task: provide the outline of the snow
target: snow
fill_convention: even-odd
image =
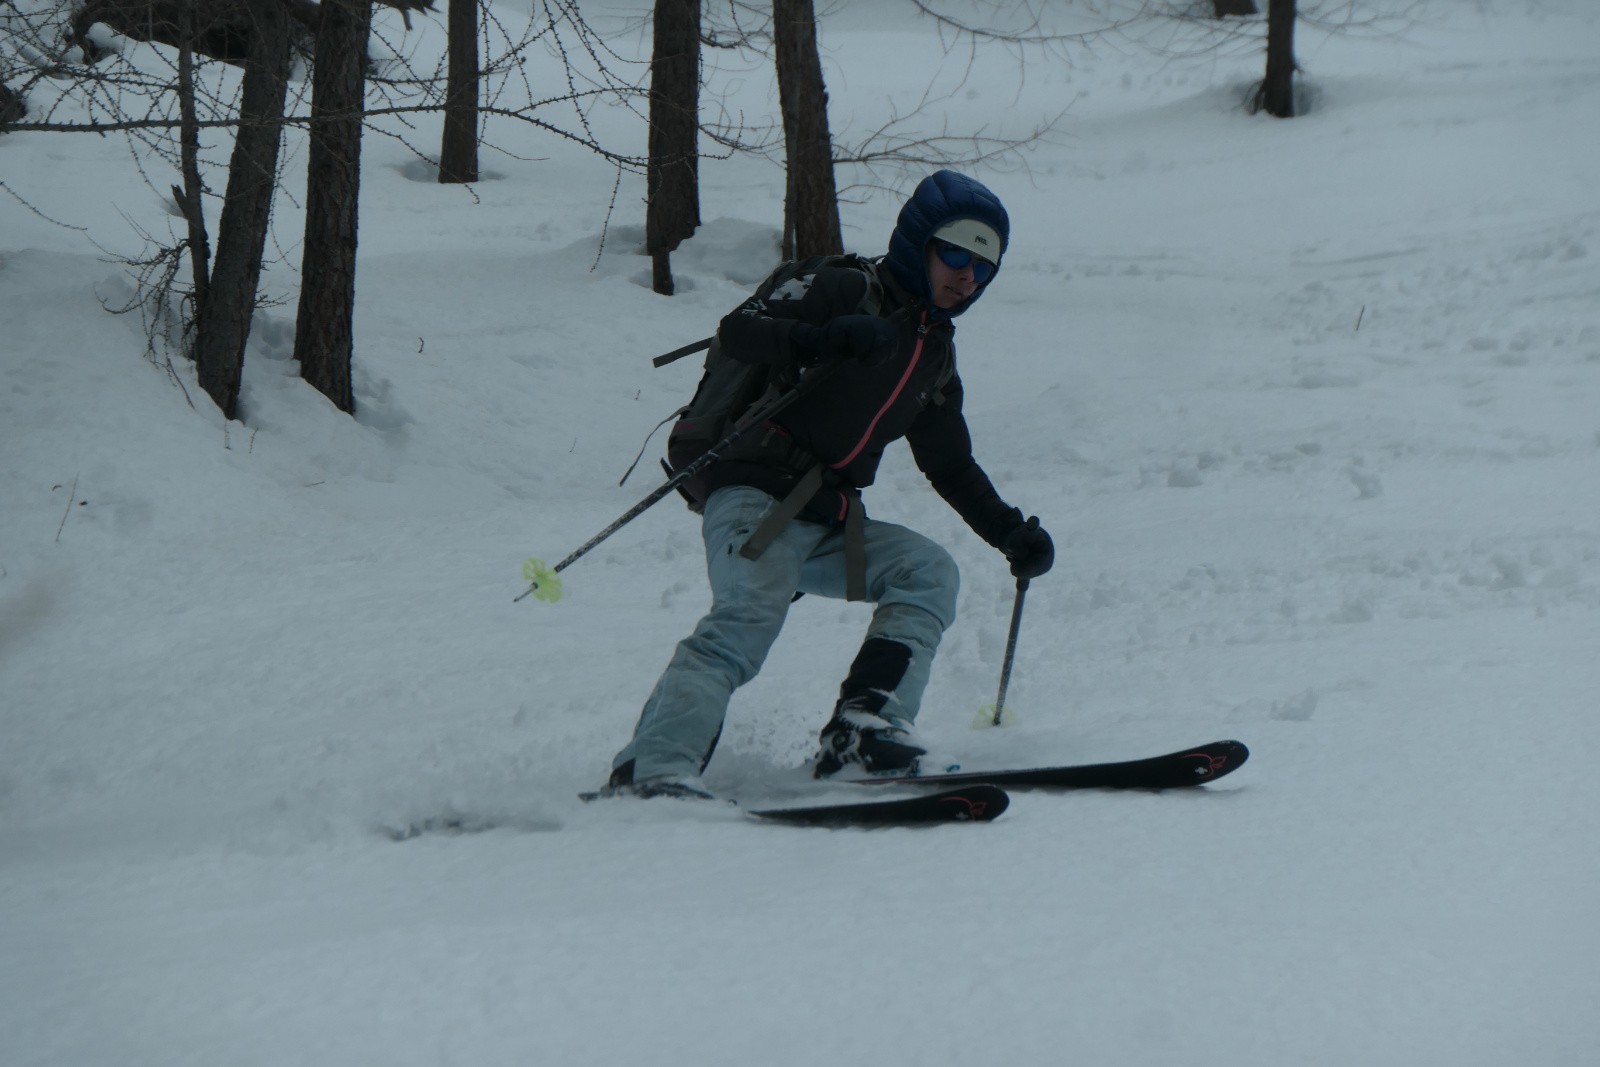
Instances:
[[[134,229],[174,225],[118,140],[30,133],[0,137],[0,198],[0,1048],[7,1065],[1089,1063],[1570,1065],[1593,1062],[1600,991],[1599,717],[1600,577],[1600,14],[1588,0],[1435,3],[1399,37],[1298,35],[1311,112],[1284,123],[1238,109],[1260,62],[1247,54],[1161,60],[1129,47],[1030,64],[1019,88],[1011,57],[945,55],[927,24],[866,4],[824,19],[837,128],[860,133],[939,76],[952,130],[1067,112],[1058,137],[1018,168],[978,171],[1010,207],[1016,239],[995,287],[960,323],[959,343],[977,452],[1004,493],[1056,535],[1059,562],[1029,593],[1011,694],[1015,726],[971,728],[997,683],[1014,583],[896,450],[867,503],[950,547],[965,583],[920,729],[967,768],[1141,757],[1218,736],[1244,739],[1253,759],[1214,787],[1177,794],[1020,795],[987,827],[831,831],[750,824],[730,810],[663,801],[586,804],[671,649],[706,604],[695,522],[670,499],[566,571],[564,601],[514,603],[524,557],[561,558],[650,491],[651,476],[615,483],[649,428],[693,390],[696,359],[652,371],[648,358],[704,335],[774,262],[782,187],[770,166],[744,158],[703,162],[704,228],[674,258],[679,296],[649,292],[639,179],[626,178],[608,226],[612,172],[596,157],[530,129],[501,127],[472,193],[440,186],[402,143],[366,141],[353,422],[301,382],[291,358],[299,218],[281,202],[270,294],[249,348],[240,421],[226,425],[184,367],[146,360],[137,319],[103,313],[130,290],[103,250],[139,251]],[[707,782],[727,794],[771,802],[814,796],[802,766],[866,621],[865,607],[804,599],[758,681],[739,692]],[[879,253],[913,172],[890,194],[858,186],[843,211],[851,248]],[[719,76],[751,117],[776,113],[769,85],[725,56]],[[500,828],[394,842],[384,830],[454,814]],[[597,109],[596,128],[644,147],[626,112]],[[440,46],[439,16],[402,38],[421,55]]]

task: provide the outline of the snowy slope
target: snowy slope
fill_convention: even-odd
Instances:
[[[1574,1065],[1594,1062],[1599,951],[1600,431],[1600,14],[1588,0],[1439,2],[1400,39],[1299,36],[1314,111],[1287,123],[1239,111],[1255,57],[1165,61],[1117,48],[1030,68],[1022,88],[1002,56],[967,76],[922,25],[861,4],[826,24],[837,127],[861,131],[916,95],[941,62],[951,128],[1070,111],[1025,171],[980,172],[1011,209],[1016,236],[1003,273],[958,334],[977,452],[1003,492],[1056,534],[1058,566],[1030,591],[1012,694],[1016,726],[972,730],[997,681],[1013,587],[1003,565],[927,488],[902,450],[887,461],[869,508],[938,537],[963,565],[961,616],[942,653],[920,729],[966,767],[1135,757],[1222,735],[1250,743],[1253,761],[1217,786],[1181,795],[1024,795],[992,826],[870,832],[787,829],[667,802],[585,805],[667,656],[707,602],[693,517],[668,500],[568,571],[561,604],[513,603],[528,554],[558,560],[650,490],[650,476],[615,485],[643,435],[693,389],[694,360],[651,371],[648,357],[704,335],[773,263],[782,195],[774,170],[744,158],[703,164],[705,228],[674,257],[679,296],[650,293],[637,180],[604,219],[612,174],[597,158],[514,129],[473,194],[441,187],[392,139],[366,141],[355,422],[298,380],[291,358],[297,218],[285,203],[268,290],[292,303],[263,311],[248,354],[242,422],[225,425],[188,373],[145,361],[137,322],[101,312],[128,284],[95,245],[138,250],[129,222],[168,224],[118,141],[33,134],[0,136],[0,174],[39,214],[0,194],[0,1060],[17,1065],[1079,1063]],[[738,694],[708,782],[741,797],[808,796],[802,766],[866,621],[866,608],[803,599],[762,677]],[[880,193],[844,208],[851,247],[881,252],[898,202]],[[451,813],[503,823],[493,832],[392,842],[381,829]],[[774,112],[766,84],[724,57],[717,78],[752,115]],[[438,48],[439,24],[418,19],[414,48]],[[598,112],[597,127],[625,135],[627,114]]]

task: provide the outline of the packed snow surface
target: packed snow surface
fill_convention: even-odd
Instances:
[[[649,358],[706,334],[776,261],[782,174],[748,155],[702,161],[703,228],[673,256],[678,296],[650,292],[640,177],[616,175],[602,158],[531,127],[493,122],[482,182],[448,188],[400,140],[369,133],[364,150],[354,421],[301,381],[292,357],[300,195],[279,198],[274,259],[248,352],[239,421],[224,422],[181,357],[148,359],[138,317],[106,314],[131,292],[120,255],[171,229],[165,163],[147,160],[147,185],[120,138],[22,132],[0,138],[0,1061],[23,1065],[882,1064],[1576,1065],[1594,1063],[1600,1025],[1600,162],[1600,9],[1588,0],[1465,0],[1427,4],[1396,36],[1300,29],[1305,114],[1279,121],[1240,108],[1262,60],[1253,48],[1173,58],[1123,42],[1062,57],[948,51],[908,4],[853,5],[822,17],[836,135],[855,139],[938,84],[923,129],[1019,131],[1066,108],[1055,134],[1013,165],[975,169],[1010,208],[1014,241],[994,287],[958,327],[976,453],[1005,496],[1053,532],[1059,561],[1028,593],[1012,689],[1015,725],[973,729],[998,680],[1015,583],[896,449],[867,498],[872,514],[924,530],[957,556],[964,586],[919,727],[940,753],[968,769],[1141,757],[1224,736],[1250,744],[1252,761],[1215,786],[1183,793],[1020,795],[997,823],[916,830],[818,830],[759,825],[718,804],[577,800],[602,780],[663,663],[708,602],[694,517],[669,498],[566,571],[563,601],[514,603],[524,558],[560,559],[650,491],[653,471],[616,483],[648,430],[693,391],[697,359],[654,371]],[[760,678],[737,694],[707,784],[748,801],[817,800],[804,768],[869,609],[804,598]],[[922,168],[872,174],[841,166],[847,246],[877,255]],[[706,77],[751,124],[773,121],[776,98],[758,64],[716,52]],[[622,8],[586,4],[623,55],[647,55],[649,33]],[[385,11],[379,21],[420,58],[443,46],[442,15],[414,16],[410,35]],[[596,107],[596,131],[642,154],[644,126],[625,109]],[[393,838],[395,829],[452,817],[484,832]],[[292,135],[285,174],[295,191],[306,151]],[[536,91],[561,83],[535,52]],[[436,115],[407,136],[436,144]]]

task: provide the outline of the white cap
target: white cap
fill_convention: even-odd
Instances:
[[[1002,251],[1002,244],[999,234],[990,226],[976,219],[958,219],[943,225],[933,235],[934,239],[941,240],[965,249],[992,263],[998,264]]]

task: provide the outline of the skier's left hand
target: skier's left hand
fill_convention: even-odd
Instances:
[[[887,361],[896,352],[899,342],[899,333],[893,323],[876,315],[854,314],[835,318],[822,327],[819,342],[819,359],[854,359],[868,366],[877,366]]]
[[[1001,544],[1001,550],[1010,562],[1012,575],[1020,579],[1031,579],[1039,577],[1048,572],[1053,565],[1054,551],[1052,539],[1041,526],[1037,515],[1016,526],[1006,535]]]

